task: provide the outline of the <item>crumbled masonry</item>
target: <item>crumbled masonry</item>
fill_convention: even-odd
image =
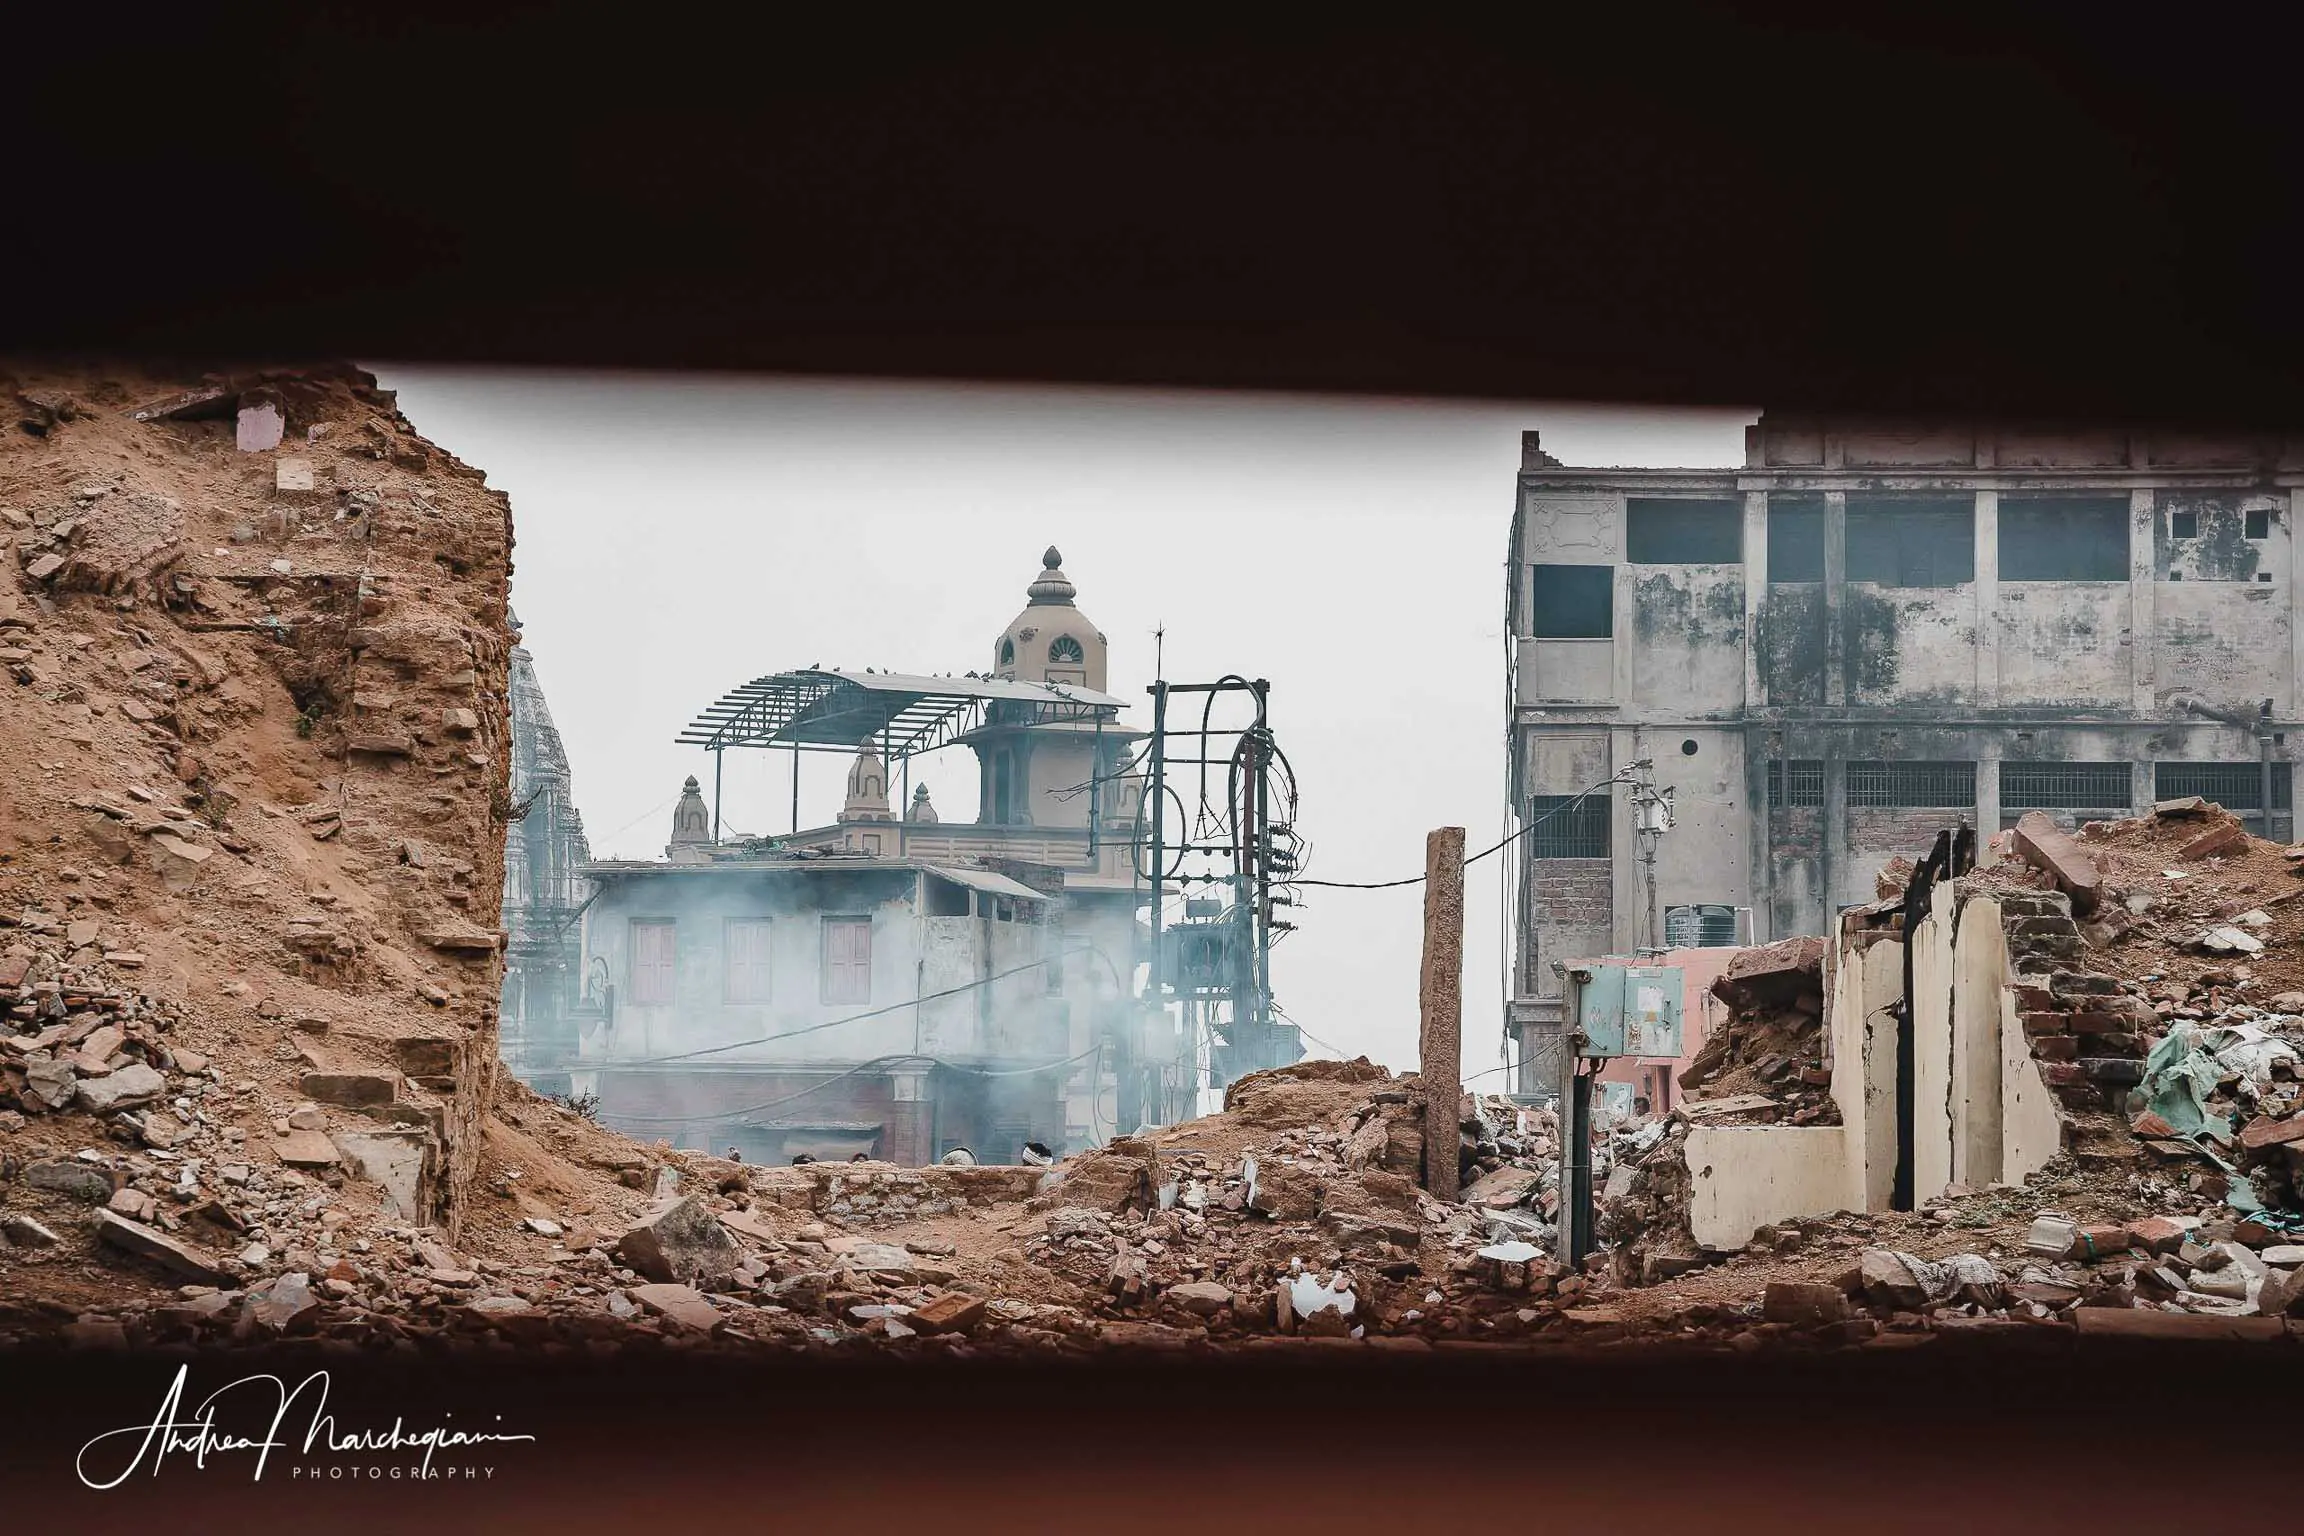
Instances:
[[[1791,940],[1744,956],[1716,988],[1731,1010],[1667,1118],[1610,1127],[1594,1158],[1604,1252],[1575,1274],[1556,1263],[1560,1132],[1550,1112],[1466,1095],[1454,1125],[1428,1136],[1420,1081],[1363,1061],[1308,1061],[1234,1082],[1220,1111],[1047,1166],[744,1165],[626,1141],[500,1077],[494,1039],[507,781],[509,506],[476,473],[420,439],[368,376],[341,366],[138,377],[20,367],[0,377],[30,425],[0,442],[0,523],[17,555],[0,586],[0,1212],[0,1345],[231,1347],[300,1338],[355,1352],[470,1348],[987,1354],[1294,1347],[1902,1348],[1964,1340],[2116,1337],[2283,1338],[2304,1324],[2304,849],[2282,850],[2199,801],[2053,838],[2036,828],[1958,885],[2002,903],[2026,1050],[2056,1095],[2061,1152],[2025,1184],[1943,1191],[1912,1212],[1832,1213],[1769,1224],[1732,1252],[1701,1251],[1689,1228],[1691,1127],[1716,1123],[1832,1125],[1819,940]],[[1459,1201],[1426,1192],[1428,1146],[1455,1160]],[[1902,870],[1860,920],[1892,930]]]

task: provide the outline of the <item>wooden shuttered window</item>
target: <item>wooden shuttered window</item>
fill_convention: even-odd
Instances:
[[[636,921],[631,926],[630,1001],[641,1006],[672,1004],[675,994],[675,924],[670,921]]]
[[[771,1001],[771,920],[764,918],[732,919],[726,921],[724,1000],[732,1004],[757,1004]]]
[[[821,1000],[827,1004],[867,1004],[871,998],[871,919],[864,917],[825,917],[823,923],[821,978],[822,986]]]

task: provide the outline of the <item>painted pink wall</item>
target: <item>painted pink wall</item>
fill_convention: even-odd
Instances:
[[[1700,1050],[1711,1029],[1726,1020],[1726,1007],[1710,991],[1711,983],[1723,973],[1742,950],[1737,946],[1673,949],[1651,963],[1617,959],[1617,963],[1650,963],[1680,967],[1684,974],[1682,1054],[1678,1059],[1622,1058],[1612,1061],[1600,1074],[1600,1081],[1629,1083],[1659,1111],[1678,1103],[1685,1097],[1676,1080]]]

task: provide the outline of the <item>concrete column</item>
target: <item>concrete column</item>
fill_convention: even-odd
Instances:
[[[1975,812],[1978,843],[1977,855],[1979,864],[1989,862],[1989,841],[1998,831],[2002,815],[2000,789],[2002,749],[1999,733],[1986,733],[1980,744],[1976,778],[1976,801]]]
[[[2288,694],[2291,715],[2304,715],[2304,623],[2298,623],[2295,607],[2297,594],[2304,591],[2304,489],[2290,489],[2288,523],[2290,569],[2285,575],[2289,588],[2291,686]]]
[[[2132,810],[2139,814],[2147,813],[2157,798],[2155,765],[2153,761],[2137,761],[2132,764]]]
[[[1753,910],[1751,936],[1753,943],[1768,943],[1774,940],[1774,851],[1770,834],[1772,824],[1767,797],[1767,753],[1768,731],[1764,722],[1748,721],[1743,736],[1746,818],[1750,833],[1748,844],[1748,900]]]
[[[1847,701],[1844,653],[1843,588],[1845,577],[1846,493],[1834,491],[1826,493],[1824,521],[1825,670],[1825,702],[1828,707],[1844,707]]]
[[[1745,677],[1744,702],[1747,709],[1763,707],[1767,702],[1764,678],[1760,668],[1759,642],[1763,603],[1767,589],[1768,545],[1766,492],[1745,492],[1743,519],[1743,557],[1745,592]]]
[[[1428,833],[1425,886],[1423,960],[1420,993],[1420,1071],[1425,1103],[1425,1186],[1436,1199],[1453,1203],[1458,1194],[1461,1081],[1461,1037],[1465,829],[1447,826]]]
[[[1850,858],[1845,755],[1836,743],[1827,747],[1824,759],[1824,813],[1819,875],[1822,886],[1822,916],[1827,934],[1834,932],[1831,925],[1837,908],[1835,889]]]
[[[2131,570],[2131,609],[2130,624],[2132,680],[2131,707],[2133,714],[2148,719],[2157,715],[2156,588],[2153,559],[2157,516],[2155,493],[2150,488],[2131,492],[2130,566]]]
[[[1974,519],[1975,624],[1976,643],[1975,664],[1976,699],[1979,707],[1992,708],[2000,702],[2000,640],[2002,628],[1999,606],[1998,540],[1997,529],[1999,493],[1987,490],[1976,493]]]

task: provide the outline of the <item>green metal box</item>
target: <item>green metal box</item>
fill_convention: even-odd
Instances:
[[[1684,977],[1679,967],[1601,964],[1577,969],[1577,1055],[1588,1058],[1676,1058],[1681,1054]]]

